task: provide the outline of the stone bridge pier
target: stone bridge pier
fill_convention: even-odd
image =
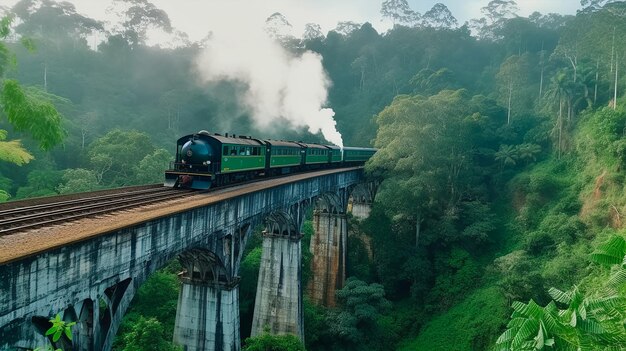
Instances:
[[[239,277],[236,275],[246,241],[251,231],[252,225],[247,224],[214,235],[218,240],[211,245],[196,247],[181,253],[178,258],[184,270],[179,274],[181,284],[177,308],[173,342],[188,351],[203,350],[240,350],[239,307]]]
[[[307,287],[308,294],[314,304],[335,307],[335,290],[341,289],[345,285],[346,273],[347,222],[346,216],[347,196],[346,190],[336,194],[323,194],[316,203],[313,215],[313,225],[314,233],[310,243],[310,251],[312,255],[311,269],[313,273]]]
[[[293,334],[304,340],[302,289],[301,277],[302,273],[301,264],[301,230],[306,210],[311,201],[302,201],[285,210],[274,211],[266,220],[266,229],[263,233],[263,249],[257,288],[251,336],[259,335],[266,330],[275,335],[288,334]]]

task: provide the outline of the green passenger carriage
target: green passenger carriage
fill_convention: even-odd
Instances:
[[[343,147],[343,163],[364,163],[372,157],[377,150],[371,148],[349,147]]]
[[[301,143],[302,146],[306,148],[305,151],[305,164],[310,165],[314,165],[329,164],[329,153],[330,149],[326,146],[317,144]]]
[[[269,146],[270,154],[268,167],[271,169],[275,169],[283,167],[298,167],[302,165],[302,148],[300,144],[295,142],[272,140],[265,140],[265,143]]]

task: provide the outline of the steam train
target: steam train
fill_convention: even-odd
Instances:
[[[165,173],[165,186],[205,190],[214,187],[259,178],[324,168],[363,165],[377,150],[372,148],[348,147],[341,148],[337,146],[298,142],[255,138],[248,136],[214,134],[204,131],[184,136],[177,140],[176,158]]]

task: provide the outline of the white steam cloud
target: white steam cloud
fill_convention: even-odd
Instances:
[[[343,146],[342,137],[336,129],[336,122],[333,118],[334,110],[324,107],[327,102],[327,91],[331,83],[322,67],[322,56],[308,51],[300,56],[295,56],[285,50],[261,28],[230,28],[230,30],[214,30],[197,62],[201,78],[206,82],[229,80],[244,82],[247,86],[247,90],[241,101],[250,111],[259,128],[268,128],[282,118],[288,121],[292,127],[307,126],[311,133],[321,132],[327,140],[339,146]]]

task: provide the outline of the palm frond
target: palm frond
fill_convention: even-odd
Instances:
[[[591,254],[591,258],[594,262],[605,265],[621,264],[626,256],[626,242],[623,237],[618,236],[614,236],[606,243],[601,245]]]
[[[607,283],[607,287],[617,290],[626,283],[626,269],[621,268],[613,274],[611,276],[608,282]]]
[[[551,297],[556,301],[561,303],[568,304],[572,301],[572,293],[570,292],[565,292],[560,290],[553,287],[551,287],[548,292]]]

